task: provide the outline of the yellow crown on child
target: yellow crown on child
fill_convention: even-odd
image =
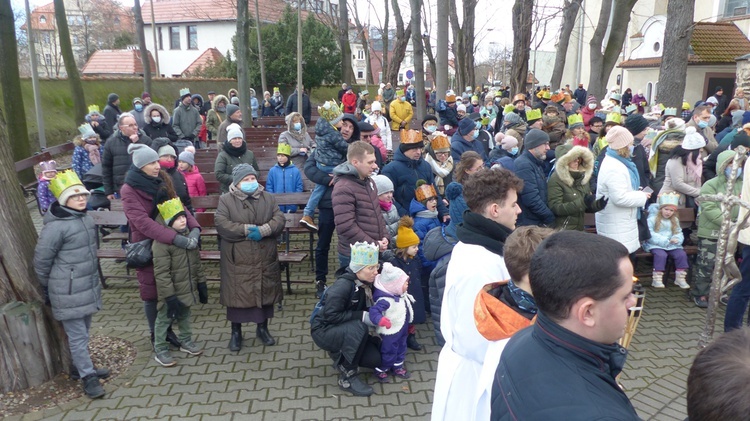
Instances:
[[[323,105],[318,107],[319,116],[332,124],[338,123],[343,117],[342,112],[338,105],[334,99],[330,101],[326,101]]]
[[[157,208],[160,214],[166,223],[170,223],[172,219],[180,213],[184,213],[184,208],[182,203],[179,198],[174,198],[157,205]]]
[[[99,113],[100,111],[99,106],[97,105],[89,105],[88,108],[88,112],[91,113],[95,113],[93,112]]]
[[[278,146],[277,151],[277,155],[280,154],[291,156],[292,152],[291,147],[291,145],[284,143],[279,143]]]
[[[366,242],[357,242],[350,246],[351,254],[351,264],[362,266],[369,266],[378,264],[379,250],[378,246],[374,243],[371,244]]]
[[[527,122],[531,121],[535,121],[538,120],[542,118],[542,113],[540,109],[533,109],[526,112],[526,118]]]
[[[583,116],[579,114],[575,113],[577,114],[573,114],[568,117],[568,125],[571,127],[575,125],[575,124],[579,124],[583,125]]]
[[[663,193],[658,196],[658,203],[660,208],[666,206],[671,206],[677,208],[679,204],[680,194],[673,192]]]
[[[49,181],[49,189],[58,200],[62,193],[68,188],[76,186],[80,186],[80,191],[76,192],[75,189],[72,194],[79,194],[88,193],[77,174],[72,170],[64,170],[66,171],[58,172],[56,176]]]
[[[621,114],[616,112],[610,112],[612,113],[608,113],[605,120],[605,124],[608,123],[612,123],[621,124]]]

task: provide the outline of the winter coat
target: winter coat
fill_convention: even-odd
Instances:
[[[238,124],[242,127],[242,120],[236,121],[231,118],[227,116],[227,117],[220,125],[218,131],[218,138],[213,138],[216,139],[220,148],[227,140],[228,142],[227,135],[227,128],[230,124],[234,124],[234,123]]]
[[[128,146],[133,142],[128,138],[123,136],[119,130],[117,130],[107,141],[104,146],[102,156],[102,175],[104,191],[106,195],[110,195],[119,192],[124,182],[125,175],[132,165],[132,157],[127,151]],[[142,132],[139,132],[139,139],[136,143],[142,143],[151,147],[151,138],[146,135]]]
[[[307,126],[302,120],[301,124],[302,126],[300,132],[293,130],[292,115],[286,119],[288,123],[287,128],[288,129],[279,135],[278,142],[280,144],[286,144],[290,145],[292,153],[291,155],[293,163],[302,171],[305,162],[316,146],[316,141],[312,139],[307,130]],[[303,153],[299,150],[305,147],[307,151]],[[294,114],[299,114],[295,112]]]
[[[548,192],[546,180],[544,173],[544,162],[536,158],[528,150],[524,152],[514,161],[516,169],[516,175],[524,181],[523,189],[519,196],[519,205],[522,211],[518,218],[518,225],[542,225],[551,226],[554,222],[555,216],[548,206]]]
[[[283,96],[279,93],[278,95],[274,94],[271,98],[271,103],[273,107],[276,116],[285,116],[285,102]]]
[[[463,185],[455,181],[447,185],[445,197],[449,202],[449,206],[451,218],[451,222],[456,225],[457,225],[463,222],[463,215],[465,211],[469,209],[463,196]]]
[[[255,96],[251,97],[251,114],[253,119],[257,119],[258,117],[258,111],[260,107],[259,101]]]
[[[582,106],[585,104],[587,97],[587,91],[583,88],[579,87],[574,91],[573,95],[576,101]]]
[[[679,203],[679,207],[686,207],[686,197],[689,196],[695,198],[699,196],[701,187],[701,178],[688,173],[687,165],[683,165],[680,158],[676,157],[668,160],[665,167],[665,179],[660,194],[669,193],[678,193],[680,196]]]
[[[167,297],[176,296],[182,305],[188,307],[199,302],[197,287],[198,283],[205,283],[206,279],[201,262],[199,249],[188,250],[169,244],[153,242],[152,247],[154,266],[154,274],[159,301],[163,306]],[[156,222],[163,223],[162,217],[158,215]],[[181,233],[186,236],[189,233]]]
[[[44,179],[40,177],[38,181],[37,188],[37,200],[40,208],[44,213],[48,210],[50,206],[56,199],[55,197],[49,189],[49,180]]]
[[[391,120],[391,129],[395,131],[400,130],[400,125],[403,120],[405,123],[407,130],[414,115],[413,109],[410,103],[398,99],[391,102],[389,108],[389,116]]]
[[[43,218],[44,224],[35,249],[33,266],[40,284],[47,288],[53,316],[56,320],[61,321],[82,318],[97,312],[102,308],[101,289],[97,266],[97,231],[93,219],[85,213],[62,207],[58,202],[54,202]]]
[[[304,120],[307,125],[309,125],[311,120],[311,106],[309,96],[303,92],[302,107],[302,115]],[[288,115],[294,112],[298,112],[298,96],[296,90],[288,99],[286,105],[286,114]]]
[[[188,193],[191,198],[194,197],[207,196],[205,181],[203,177],[196,167],[192,166],[191,171],[180,171],[181,174],[187,187]],[[195,209],[195,211],[200,212],[204,212],[206,209],[201,208]]]
[[[225,95],[217,95],[212,102],[211,108],[206,115],[206,126],[213,140],[218,140],[219,136],[219,128],[227,118],[225,108],[224,111],[218,111],[217,107],[220,102],[224,102],[225,106],[229,104],[229,101]]]
[[[410,280],[408,286],[407,293],[413,297],[415,301],[412,305],[413,313],[413,317],[412,324],[421,324],[426,322],[425,300],[428,298],[424,296],[421,280],[423,276],[423,269],[419,258],[402,258],[398,256],[394,256],[389,262],[402,270],[408,275]]]
[[[318,208],[332,209],[332,201],[331,196],[333,189],[329,184],[332,178],[328,173],[318,168],[314,156],[310,156],[305,163],[304,167],[304,171],[306,178],[314,183],[326,186],[326,189],[318,205]]]
[[[276,115],[275,107],[278,105],[270,96],[267,100],[265,97],[261,104],[261,117],[271,117]]]
[[[649,239],[642,243],[643,250],[649,252],[653,249],[671,250],[682,249],[682,244],[684,240],[683,232],[679,226],[676,234],[672,232],[672,224],[670,220],[662,218],[658,232],[655,228],[656,217],[660,212],[660,208],[658,204],[654,203],[648,207],[648,216],[647,221],[649,230],[651,235]],[[678,239],[678,243],[671,243],[670,240],[674,238]]]
[[[431,167],[423,158],[416,160],[409,159],[399,148],[394,153],[394,159],[383,168],[381,173],[387,176],[394,183],[394,205],[397,206],[399,215],[403,216],[409,214],[408,210],[411,202],[415,197],[416,182],[420,179],[424,180],[428,183],[434,185],[434,178]],[[447,214],[447,210],[439,197],[438,202],[438,209],[440,217]]]
[[[429,298],[432,322],[438,345],[441,346],[445,344],[445,340],[443,337],[440,326],[440,317],[445,287],[446,273],[453,248],[458,241],[458,239],[449,234],[449,230],[442,226],[438,226],[430,230],[426,235],[423,242],[423,252],[426,259],[436,262],[436,265],[429,277]]]
[[[702,150],[702,156],[704,157],[710,155],[710,153],[714,151],[718,145],[718,143],[715,138],[715,132],[713,128],[707,127],[704,129],[699,128],[693,119],[691,119],[687,122],[686,127],[692,127],[696,128],[697,132],[703,136],[706,141],[706,146]]]
[[[422,263],[423,271],[431,272],[435,266],[435,262],[426,258],[423,252],[424,240],[428,232],[434,228],[442,225],[437,217],[434,218],[418,216],[419,213],[427,210],[426,206],[414,199],[413,198],[409,208],[410,214],[414,221],[413,230],[416,233],[420,240],[420,246],[418,252],[418,256]]]
[[[382,96],[384,101],[387,102],[393,101],[395,98],[395,89],[391,88],[383,88]]]
[[[170,123],[170,115],[167,111],[166,108],[159,104],[153,103],[145,108],[144,115],[145,125],[142,130],[152,139],[161,138],[159,137],[168,138],[172,142],[178,141],[178,136],[174,129]],[[154,109],[158,110],[161,115],[161,122],[157,123],[152,120],[151,113]]]
[[[118,127],[117,124],[119,117],[122,113],[119,107],[112,103],[108,103],[105,107],[103,111],[103,116],[104,114],[106,124],[114,131]]]
[[[83,176],[95,165],[90,161],[89,152],[85,149],[83,140],[78,137],[74,141],[76,146],[74,150],[71,162],[71,166],[81,180]],[[99,146],[100,156],[101,158],[103,155],[104,146]]]
[[[186,105],[180,104],[173,112],[172,126],[179,139],[186,138],[193,140],[197,139],[203,121],[197,108],[196,108],[191,104]]]
[[[647,198],[645,193],[632,189],[630,173],[624,163],[610,156],[605,156],[602,162],[598,177],[596,193],[596,198],[607,197],[609,202],[604,209],[596,213],[596,225],[597,233],[618,241],[626,247],[629,253],[636,251],[640,246],[637,222],[639,208],[645,206]]]
[[[220,289],[220,303],[226,307],[237,308],[258,308],[279,303],[283,297],[280,266],[278,259],[276,238],[284,231],[285,220],[272,195],[259,188],[255,193],[249,196],[236,189],[224,194],[220,197],[215,216],[216,227],[221,240],[220,247],[221,254],[220,267],[221,284]],[[259,241],[248,239],[248,225],[255,225],[259,227],[263,238]]]
[[[722,212],[720,203],[713,201],[706,201],[701,203],[699,208],[697,237],[716,240],[719,236],[721,225],[726,215]],[[726,168],[732,164],[736,152],[732,151],[726,151],[718,157],[718,165],[716,177],[705,182],[700,191],[700,195],[726,194],[727,180],[724,172]],[[740,196],[742,190],[744,174],[734,183],[733,195]],[[733,222],[737,220],[739,213],[740,206],[734,206],[731,211],[731,218]]]
[[[94,131],[100,138],[103,142],[107,140],[113,133],[113,128],[107,122],[105,117],[101,114],[97,112],[93,112],[85,115],[85,121],[91,125]],[[95,122],[91,117],[95,114],[99,117],[96,121],[96,125],[90,123]]]
[[[332,201],[336,230],[338,237],[338,252],[345,256],[349,256],[351,252],[349,245],[363,241],[370,243],[375,243],[388,236],[384,221],[381,215],[376,186],[371,178],[361,179],[354,166],[347,162],[334,169],[335,180],[333,188]]]
[[[397,235],[400,217],[395,203],[392,203],[390,210],[386,211],[381,208],[381,213],[385,222],[386,227],[389,235],[389,244],[393,244]]]
[[[290,193],[303,191],[303,184],[301,174],[297,167],[290,162],[289,160],[285,166],[278,164],[272,167],[269,171],[266,183],[266,191],[270,193]],[[293,213],[297,212],[298,207],[295,205],[284,205],[279,208],[284,213]]]
[[[387,119],[382,114],[376,118],[374,114],[370,114],[365,121],[371,124],[376,130],[381,139],[384,146],[387,151],[392,151],[393,149],[392,133]]]
[[[548,194],[548,206],[555,215],[555,229],[559,229],[583,231],[584,226],[584,215],[587,210],[584,198],[591,194],[589,180],[593,172],[594,156],[586,147],[575,147],[556,159],[556,167],[547,184]],[[569,165],[572,160],[582,158],[582,162],[579,166],[579,171],[571,172]]]
[[[680,130],[670,130],[659,134],[652,144],[651,156],[649,160],[650,168],[654,175],[650,185],[654,191],[654,195],[660,194],[666,176],[665,172],[665,168],[671,153],[675,147],[681,144],[685,136],[685,132]]]
[[[139,111],[138,111],[134,109],[129,111],[128,113],[132,115],[136,121],[138,128],[142,130],[146,124],[144,117],[144,107]]]
[[[541,129],[549,135],[550,139],[549,145],[551,150],[555,150],[555,148],[561,144],[565,143],[565,137],[566,131],[565,124],[560,117],[548,117],[546,115],[542,117],[543,124]]]
[[[453,128],[457,128],[459,123],[457,113],[457,107],[452,107],[447,105],[446,102],[445,108],[438,111],[438,113],[440,120],[440,125],[443,126],[447,125]]]
[[[482,144],[476,139],[468,142],[457,130],[451,137],[451,156],[455,165],[457,165],[460,161],[462,154],[467,151],[475,151],[481,156],[483,161],[487,162],[488,157]]]
[[[345,162],[349,144],[344,139],[339,131],[323,118],[319,118],[316,123],[315,129],[316,135],[316,145],[315,156],[318,163],[327,166],[336,166]]]
[[[539,313],[535,324],[513,335],[504,350],[495,374],[492,388],[491,413],[493,420],[535,420],[539,419],[582,420],[606,419],[619,420],[636,420],[640,419],[625,393],[618,385],[616,377],[621,371],[625,363],[627,351],[618,344],[603,344],[583,338],[555,323],[543,314]]]
[[[431,167],[433,172],[435,185],[437,193],[444,197],[446,186],[453,182],[453,172],[455,165],[453,158],[449,156],[445,162],[440,162],[434,155],[431,148],[428,145],[428,150],[423,155],[425,160]]]
[[[347,114],[354,114],[356,109],[357,95],[352,92],[347,92],[342,96],[341,103],[343,106],[343,112]]]
[[[222,193],[226,193],[229,192],[229,188],[233,181],[232,174],[234,167],[242,163],[251,164],[256,171],[260,171],[255,157],[252,151],[248,149],[243,155],[236,157],[229,155],[226,151],[222,150],[218,155],[215,164],[214,172],[217,179],[221,184],[220,188]]]

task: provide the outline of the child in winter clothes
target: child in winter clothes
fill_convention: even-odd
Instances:
[[[373,179],[377,188],[378,198],[383,218],[384,218],[389,235],[389,244],[394,244],[399,224],[399,217],[397,209],[393,202],[393,195],[394,187],[392,181],[386,176],[378,173]]]
[[[195,165],[194,154],[188,151],[184,151],[179,154],[178,163],[178,169],[182,174],[187,185],[189,197],[207,196],[207,192],[204,178],[203,177]],[[195,212],[205,212],[205,208],[196,208]]]
[[[682,246],[684,239],[683,233],[676,213],[680,195],[675,193],[665,193],[658,196],[658,202],[649,206],[648,226],[652,237],[643,243],[643,249],[654,254],[652,281],[652,288],[664,288],[663,278],[667,257],[671,256],[675,263],[676,272],[675,277],[675,284],[684,289],[690,288],[686,281],[687,271],[689,267],[687,255]]]
[[[53,317],[61,322],[68,338],[68,344],[75,369],[71,377],[82,379],[84,391],[92,399],[102,397],[105,393],[98,379],[108,377],[110,373],[106,368],[94,368],[88,349],[89,331],[93,314],[102,308],[101,289],[97,268],[96,250],[97,246],[97,231],[92,217],[86,214],[87,201],[89,194],[74,171],[64,171],[49,181],[49,187],[58,200],[51,203],[49,211],[44,218],[44,226],[39,237],[34,256],[34,268],[52,311]]]
[[[571,143],[575,146],[580,146],[588,148],[590,139],[589,135],[585,130],[582,116],[579,114],[573,114],[568,117],[569,128],[566,134],[566,143]]]
[[[270,169],[267,178],[266,191],[270,193],[290,193],[303,191],[303,184],[301,175],[298,168],[291,162],[291,145],[284,143],[279,143],[277,150],[277,164]],[[284,213],[295,213],[298,209],[296,205],[281,205],[280,210]]]
[[[404,366],[409,326],[413,319],[412,304],[414,300],[407,292],[409,284],[409,276],[402,270],[387,262],[383,266],[381,273],[376,276],[373,286],[373,299],[375,303],[369,310],[370,320],[377,325],[376,332],[381,336],[381,365],[374,369],[379,382],[389,383],[388,373],[391,369],[396,377],[407,379],[411,376]]]
[[[418,255],[420,239],[413,230],[414,220],[410,217],[404,216],[400,219],[396,239],[396,243],[395,256],[391,259],[390,263],[404,271],[408,275],[410,279],[421,279],[421,273],[422,269],[420,259],[414,257]],[[419,283],[418,282],[409,283],[408,292],[414,299],[415,304],[413,308],[414,313],[412,323],[408,327],[407,347],[414,350],[421,350],[422,346],[418,342],[415,334],[416,330],[414,324],[426,322],[425,302],[426,298]]]
[[[437,201],[438,199],[436,191],[433,185],[427,183],[423,180],[418,180],[415,192],[415,198],[411,202],[409,211],[414,221],[414,231],[417,235],[420,241],[418,256],[421,263],[421,277],[417,278],[412,277],[413,283],[419,282],[423,291],[423,297],[429,297],[429,276],[437,263],[426,259],[423,252],[424,239],[430,230],[441,225],[439,218],[438,220]],[[428,299],[422,301],[426,312],[430,313],[429,303]]]
[[[100,138],[93,129],[90,124],[86,123],[79,127],[80,135],[75,137],[73,141],[76,146],[73,153],[72,162],[71,166],[81,180],[86,173],[95,165],[101,163],[102,149]]]
[[[190,320],[190,306],[198,301],[205,304],[208,299],[206,280],[200,260],[199,248],[185,249],[169,244],[165,244],[154,241],[152,245],[154,275],[158,294],[162,301],[156,318],[154,330],[154,341],[155,361],[165,367],[177,365],[169,351],[169,346],[166,340],[167,330],[175,320],[179,329],[180,351],[195,356],[203,354],[203,350],[192,341],[192,332]],[[157,205],[159,213],[156,221],[164,224],[185,236],[189,235],[185,208],[179,198],[174,198]]]
[[[56,166],[57,166],[56,161],[52,160],[50,161],[45,161],[40,163],[41,174],[39,176],[37,190],[37,199],[39,203],[39,207],[42,213],[46,213],[50,206],[56,199],[55,197],[49,188],[50,181],[56,177],[57,173]]]
[[[371,124],[376,130],[376,134],[380,139],[384,147],[385,151],[381,150],[382,156],[387,157],[387,151],[393,151],[392,142],[392,135],[388,121],[382,113],[382,104],[378,101],[374,101],[371,106],[371,112],[365,121]],[[376,141],[373,139],[372,145],[376,145]]]

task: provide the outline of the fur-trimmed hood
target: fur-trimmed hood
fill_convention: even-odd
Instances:
[[[302,129],[300,133],[304,133],[307,132],[307,126],[302,115],[297,112],[295,112],[288,114],[285,118],[285,120],[287,124],[287,128],[289,132],[296,133],[292,126],[293,125],[292,120],[295,116],[299,116],[301,119],[301,123]]]
[[[555,169],[561,181],[572,188],[574,181],[573,177],[570,172],[569,163],[575,159],[582,158],[582,162],[579,166],[584,173],[582,184],[588,184],[593,172],[594,162],[594,155],[589,149],[581,146],[571,146],[567,144],[559,146],[556,150],[556,156],[559,149],[563,152],[562,156],[557,157],[556,162]],[[564,151],[567,147],[567,152]]]
[[[234,92],[235,96],[239,97],[239,93],[237,89],[236,89],[233,88],[228,91],[227,96],[229,98],[231,97],[231,93]]]
[[[219,102],[224,101],[225,105],[226,106],[230,104],[230,102],[227,96],[221,95],[216,95],[213,100],[211,104],[212,105],[212,109],[216,110],[217,106],[218,106]]]
[[[83,137],[81,135],[77,135],[73,138],[73,142],[75,146],[79,146],[83,147],[85,144]],[[96,134],[97,144],[101,145],[101,139],[98,134]]]
[[[152,119],[151,118],[151,111],[155,109],[161,114],[162,119],[162,123],[168,124],[170,120],[170,115],[165,107],[161,105],[156,103],[152,103],[145,108],[144,113],[144,120],[146,124],[151,124]]]

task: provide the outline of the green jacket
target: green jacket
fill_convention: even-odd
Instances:
[[[702,201],[700,204],[698,219],[698,238],[717,239],[719,234],[724,215],[721,210],[721,206],[719,202],[709,201]],[[717,161],[717,166],[716,177],[706,182],[701,188],[700,195],[710,195],[722,193],[726,193],[727,181],[724,171],[732,162],[736,153],[730,149],[719,154]],[[733,194],[739,196],[742,189],[743,175],[734,184]],[[732,207],[731,216],[733,222],[737,220],[739,212],[739,206]]]
[[[550,177],[547,184],[548,192],[548,206],[555,216],[555,229],[576,230],[582,231],[584,227],[584,215],[587,210],[584,197],[591,194],[589,183],[593,171],[594,161],[594,156],[587,148],[565,144],[557,147],[555,151],[556,159],[555,170]],[[569,166],[571,161],[581,158],[578,172],[571,172]]]
[[[175,295],[183,305],[188,307],[198,302],[197,284],[207,282],[200,260],[200,253],[198,249],[190,250],[183,249],[173,245],[153,241],[152,246],[154,269],[154,275],[160,304],[164,303],[166,298]],[[155,220],[160,223],[164,222],[160,215]]]
[[[222,193],[226,193],[229,192],[229,187],[233,180],[232,173],[234,167],[242,163],[246,163],[252,165],[255,170],[260,174],[260,170],[256,159],[253,152],[248,149],[242,156],[236,157],[229,155],[226,151],[222,150],[217,157],[215,164],[215,175],[217,179],[221,184],[220,188]]]

